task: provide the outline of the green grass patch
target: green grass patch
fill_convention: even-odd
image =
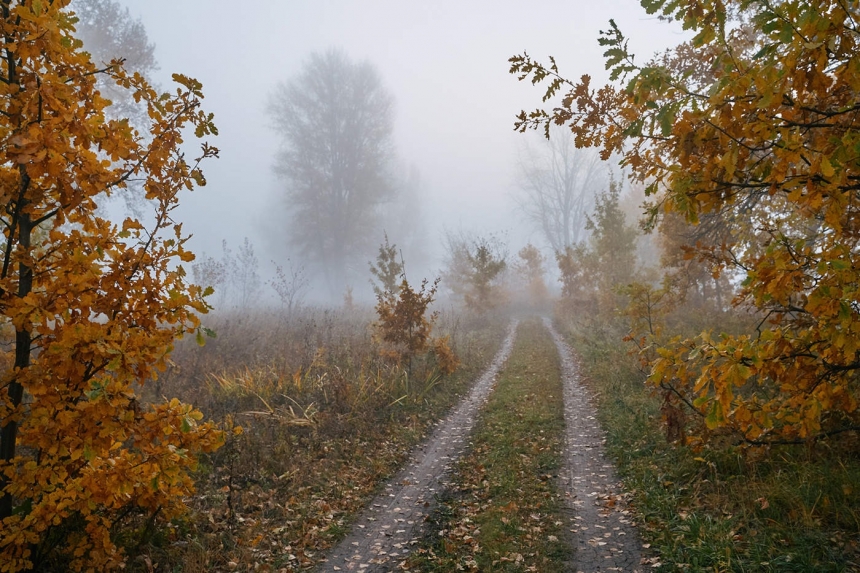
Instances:
[[[513,351],[475,428],[470,452],[458,463],[453,479],[454,486],[432,517],[433,527],[408,562],[409,570],[434,571],[562,571],[570,556],[563,534],[563,502],[556,487],[562,460],[564,421],[559,359],[551,338],[537,319],[521,323]]]
[[[860,462],[856,440],[851,438],[837,442],[765,449],[743,449],[714,442],[702,452],[667,443],[660,419],[660,402],[644,384],[644,377],[620,341],[624,331],[616,325],[594,323],[564,326],[581,359],[583,373],[598,398],[599,419],[607,433],[607,447],[632,495],[636,511],[644,522],[643,533],[667,571],[860,571]]]

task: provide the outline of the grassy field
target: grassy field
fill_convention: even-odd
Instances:
[[[463,366],[453,376],[443,377],[430,359],[413,365],[411,377],[403,368],[379,358],[370,326],[373,313],[307,309],[290,317],[271,315],[216,315],[206,321],[218,334],[201,349],[191,340],[177,346],[171,371],[147,389],[153,397],[180,397],[226,427],[242,427],[230,435],[225,447],[202,461],[197,477],[198,493],[190,502],[193,510],[189,518],[153,533],[130,565],[131,569],[195,572],[230,570],[299,570],[313,566],[327,548],[342,537],[353,517],[403,461],[435,420],[443,415],[495,353],[504,335],[505,320],[470,321],[443,313],[434,332],[448,335]]]
[[[409,571],[563,571],[570,556],[564,533],[563,502],[555,486],[561,460],[564,422],[559,360],[550,336],[537,320],[529,320],[520,324],[514,349],[475,428],[470,451],[456,466],[452,490],[442,499],[423,544],[409,561]]]
[[[579,355],[589,384],[598,396],[600,420],[608,434],[608,449],[617,462],[627,487],[633,491],[636,510],[644,521],[643,535],[659,554],[665,571],[860,571],[860,462],[857,436],[849,436],[835,442],[819,442],[801,446],[762,448],[739,448],[717,443],[701,451],[668,444],[661,424],[660,402],[644,384],[644,376],[619,340],[626,333],[621,325],[611,321],[561,322]]]
[[[191,340],[178,346],[171,371],[147,390],[154,397],[181,397],[228,427],[242,426],[222,450],[202,461],[191,517],[152,532],[128,567],[134,571],[304,570],[316,564],[327,548],[342,538],[355,515],[406,458],[409,450],[458,398],[494,354],[504,334],[504,319],[470,323],[452,314],[441,317],[437,330],[449,334],[464,367],[452,377],[440,377],[431,361],[414,365],[413,375],[378,358],[369,326],[373,314],[310,310],[290,318],[223,316],[209,322],[219,336],[200,349]],[[596,398],[609,452],[616,460],[642,527],[642,533],[666,571],[860,571],[860,447],[855,435],[836,441],[781,448],[736,448],[714,441],[698,452],[666,441],[658,400],[644,384],[644,376],[621,340],[626,331],[620,322],[579,319],[556,321],[580,355],[582,371]],[[554,486],[561,455],[563,422],[558,358],[549,336],[536,320],[523,321],[515,347],[476,428],[469,453],[456,467],[451,488],[434,514],[429,535],[407,564],[412,571],[562,571],[571,558],[565,536],[563,504]]]

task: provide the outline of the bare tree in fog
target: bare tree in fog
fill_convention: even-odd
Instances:
[[[219,298],[224,298],[225,288],[227,280],[227,271],[224,262],[218,260],[211,256],[204,254],[197,256],[191,267],[192,272],[193,283],[208,289],[210,287],[215,291],[215,295]],[[209,304],[212,304],[212,300],[208,299]]]
[[[274,126],[283,140],[276,161],[276,171],[284,179],[286,196],[292,219],[288,236],[310,261],[321,266],[332,295],[341,292],[346,284],[366,269],[364,265],[378,235],[380,217],[379,206],[393,194],[390,168],[393,152],[393,98],[384,87],[376,69],[369,62],[354,62],[343,51],[331,50],[310,55],[299,75],[278,86],[270,98],[269,107]]]
[[[304,265],[294,266],[291,260],[287,259],[287,267],[286,272],[283,267],[275,263],[275,278],[269,281],[270,286],[274,289],[286,313],[287,318],[291,316],[293,312],[299,308],[302,302],[305,291],[309,285],[305,274]]]
[[[262,284],[259,272],[259,263],[252,242],[246,237],[235,254],[226,240],[222,240],[222,258],[218,260],[203,253],[192,266],[192,274],[194,283],[204,287],[213,287],[216,299],[208,301],[218,310],[223,310],[231,306],[243,309],[254,305],[258,300]]]
[[[597,192],[606,186],[609,179],[608,169],[593,149],[576,149],[572,135],[566,128],[552,132],[551,140],[543,140],[539,148],[526,147],[519,161],[519,189],[518,204],[526,218],[540,230],[555,252],[562,252],[567,247],[585,239],[587,217],[594,207]]]
[[[132,17],[128,9],[115,0],[73,0],[72,7],[79,20],[76,24],[76,36],[83,42],[85,50],[90,53],[93,61],[98,67],[108,66],[113,59],[123,59],[125,68],[131,73],[138,72],[147,77],[159,68],[155,55],[155,45],[149,42],[145,27],[141,21]],[[128,118],[133,125],[146,125],[146,108],[134,101],[131,90],[119,88],[110,76],[97,74],[99,92],[114,103],[107,111],[109,116],[117,118]]]
[[[155,55],[155,45],[149,42],[145,27],[141,21],[132,17],[129,10],[114,0],[73,0],[71,6],[77,16],[76,35],[83,43],[84,50],[90,53],[93,62],[100,68],[109,66],[112,61],[118,59],[123,60],[125,68],[130,73],[136,72],[148,77],[159,68]],[[149,120],[146,106],[134,100],[132,91],[118,86],[110,74],[96,74],[98,90],[113,103],[106,111],[107,117],[115,119],[128,119],[132,127],[142,130],[142,137],[148,137]],[[125,203],[126,210],[141,219],[147,208],[141,182],[132,178],[127,183],[127,187],[118,194]]]
[[[254,250],[253,245],[246,236],[243,242],[238,248],[236,255],[231,258],[228,265],[239,308],[245,309],[257,303],[262,283],[259,273],[259,262]]]

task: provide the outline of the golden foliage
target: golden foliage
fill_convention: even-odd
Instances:
[[[438,313],[434,312],[427,316],[428,307],[433,302],[439,281],[437,278],[428,289],[428,280],[423,280],[419,290],[414,290],[404,276],[399,286],[397,295],[387,291],[377,294],[378,302],[376,308],[378,320],[375,326],[380,344],[380,355],[406,367],[408,372],[412,371],[413,359],[431,352],[435,359],[438,370],[445,375],[453,374],[459,365],[459,361],[450,346],[448,336],[433,339],[429,336]]]
[[[730,226],[719,242],[693,246],[690,255],[713,261],[712,276],[734,271],[743,280],[734,304],[756,311],[762,319],[757,330],[741,334],[703,333],[698,337],[661,344],[651,370],[650,381],[671,389],[699,412],[708,428],[729,428],[742,442],[794,442],[857,428],[860,360],[860,239],[860,130],[857,95],[860,85],[860,50],[857,35],[857,3],[832,0],[789,0],[777,2],[645,0],[649,13],[662,12],[697,33],[694,39],[645,66],[634,65],[626,39],[613,22],[601,40],[613,80],[629,80],[593,91],[588,75],[575,84],[561,77],[554,62],[546,68],[525,55],[512,58],[512,73],[549,83],[547,97],[569,87],[558,109],[520,114],[519,129],[567,123],[580,145],[602,147],[603,157],[618,152],[635,179],[649,184],[649,191],[660,198],[654,213],[678,214],[694,225],[707,216]]]
[[[450,336],[446,336],[434,338],[431,342],[431,350],[436,360],[437,365],[442,374],[447,375],[453,374],[456,371],[460,364],[459,360],[450,346]]]
[[[433,325],[438,315],[437,311],[427,315],[428,309],[434,300],[440,281],[439,277],[428,287],[428,281],[424,278],[419,290],[415,290],[406,279],[403,260],[397,261],[397,246],[389,243],[387,233],[383,242],[380,246],[376,264],[371,263],[370,270],[380,284],[372,284],[377,300],[376,311],[379,318],[375,325],[380,355],[406,367],[408,374],[412,372],[413,359],[431,352],[435,358],[438,370],[445,375],[451,375],[460,364],[449,344],[448,336],[435,339],[430,338]],[[396,280],[399,275],[401,281],[398,285]]]
[[[199,162],[218,153],[204,142],[199,157],[189,163],[180,149],[187,128],[199,137],[217,133],[210,115],[200,110],[201,85],[190,77],[174,75],[177,88],[173,94],[158,94],[140,74],[127,75],[119,61],[99,72],[73,35],[74,16],[67,10],[68,0],[19,0],[0,4],[4,56],[0,65],[0,191],[3,207],[2,267],[0,271],[0,322],[15,331],[14,342],[3,346],[1,363],[13,365],[0,373],[0,491],[0,572],[13,572],[39,565],[62,569],[100,571],[122,566],[123,556],[112,535],[134,514],[166,520],[184,511],[183,499],[194,487],[188,475],[198,452],[215,450],[223,441],[222,433],[208,423],[201,423],[202,414],[177,400],[144,408],[135,397],[134,386],[158,376],[177,337],[200,330],[196,313],[206,313],[203,288],[187,283],[181,263],[192,261],[181,226],[171,219],[180,191],[205,184]],[[130,178],[145,180],[144,189],[155,215],[147,224],[129,217],[119,226],[96,215],[97,201],[123,188]],[[107,102],[94,87],[97,74],[108,74],[149,112],[149,133],[139,134],[124,120],[106,120]]]
[[[396,295],[389,292],[382,292],[378,295],[376,309],[378,316],[376,330],[381,343],[380,354],[393,359],[401,364],[405,364],[411,369],[412,359],[417,356],[426,353],[429,347],[432,325],[437,315],[433,312],[429,317],[425,316],[429,306],[434,299],[438,284],[438,278],[428,289],[428,280],[423,280],[419,290],[413,289],[405,277],[403,277]]]

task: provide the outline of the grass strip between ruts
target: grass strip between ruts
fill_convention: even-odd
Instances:
[[[557,475],[562,462],[564,419],[559,359],[549,334],[537,320],[527,320],[520,324],[514,349],[475,428],[470,449],[456,467],[451,486],[432,517],[433,522],[426,537],[404,567],[413,571],[563,571],[572,554],[564,535],[564,502],[557,488]]]

